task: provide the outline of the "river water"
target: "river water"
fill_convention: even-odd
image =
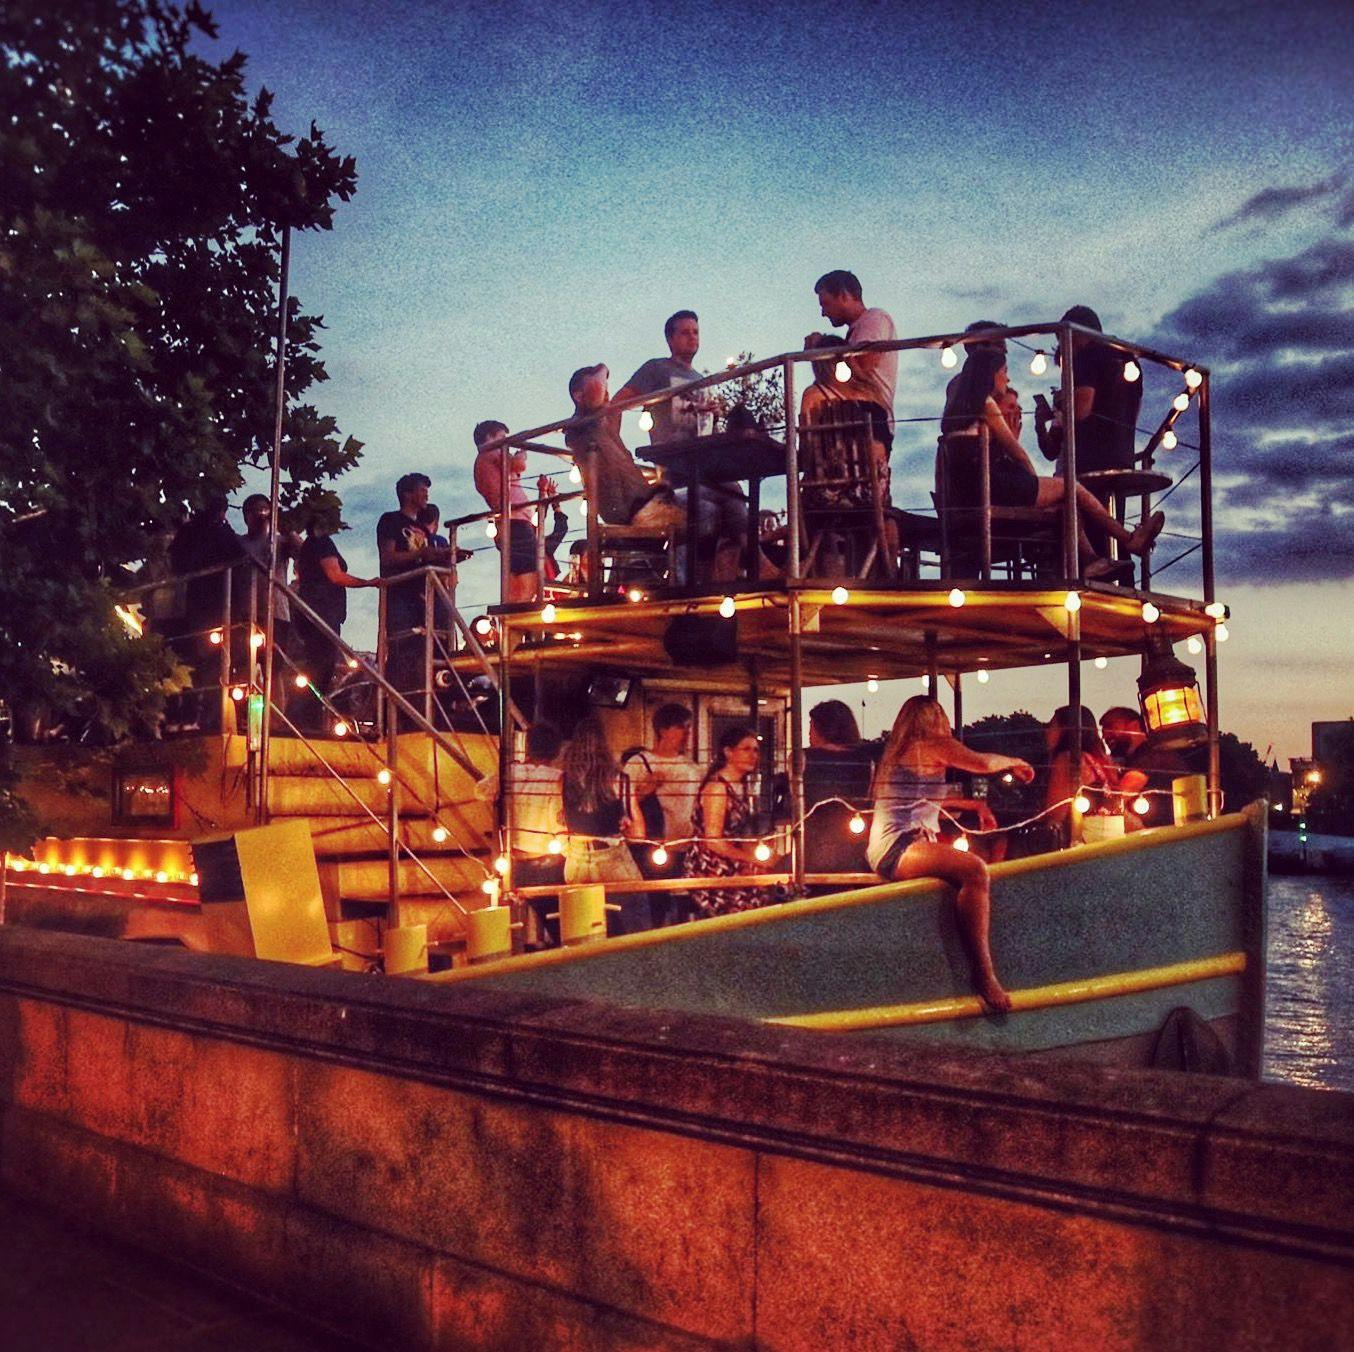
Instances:
[[[1314,875],[1270,877],[1268,890],[1269,932],[1264,1077],[1314,1087],[1354,1090],[1354,878]]]

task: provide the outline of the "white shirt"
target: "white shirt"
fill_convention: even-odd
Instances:
[[[856,378],[859,383],[871,389],[892,420],[898,367],[898,351],[872,354],[876,363],[871,371],[858,373]],[[892,317],[880,308],[867,308],[848,329],[847,342],[865,342],[897,339],[897,332]]]
[[[701,769],[688,758],[681,755],[666,755],[647,749],[636,753],[625,762],[624,771],[631,783],[635,805],[643,792],[656,793],[664,813],[664,835],[666,840],[685,840],[692,836],[692,817],[702,776]]]
[[[522,856],[535,857],[547,855],[550,839],[564,834],[562,795],[562,771],[554,767],[528,762],[509,765],[508,823],[511,847]],[[475,794],[482,801],[495,801],[498,795],[498,776],[491,773],[476,785]]]

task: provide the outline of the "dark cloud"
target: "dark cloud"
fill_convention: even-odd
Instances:
[[[1328,178],[1306,186],[1269,186],[1257,192],[1233,212],[1216,223],[1211,229],[1217,231],[1247,224],[1270,224],[1298,208],[1328,201],[1342,196],[1348,176],[1339,171]],[[1354,208],[1354,194],[1342,198],[1336,214],[1343,216]]]

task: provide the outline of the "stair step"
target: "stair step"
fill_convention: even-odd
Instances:
[[[347,780],[345,786],[327,775],[322,778],[311,775],[270,775],[268,783],[268,804],[272,815],[289,817],[338,816],[352,816],[356,809],[356,801],[381,815],[386,809],[389,790],[374,779],[358,778]],[[410,804],[408,811],[418,811],[416,805]]]
[[[388,892],[388,864],[385,858],[324,860],[319,867],[327,872],[332,870],[336,876],[339,896],[346,900],[383,899]],[[484,897],[481,888],[488,860],[467,859],[461,855],[429,855],[420,853],[420,859],[448,891],[457,896]],[[437,898],[442,895],[438,887],[406,856],[399,861],[398,887],[401,895]]]
[[[272,737],[269,744],[269,774],[284,776],[330,776],[325,762],[341,775],[362,778],[373,778],[385,763],[384,747],[378,744],[368,745],[354,738],[334,739],[309,738],[305,741],[291,737]]]
[[[312,835],[317,858],[328,859],[354,855],[379,854],[386,849],[388,838],[383,824],[364,816],[348,816],[318,816],[305,818]],[[467,838],[451,831],[450,821],[445,824],[450,834],[445,841],[434,841],[433,832],[438,824],[428,816],[409,816],[409,810],[400,812],[400,840],[421,855],[429,852],[441,854],[455,848],[456,843],[481,852],[490,848],[488,835]]]

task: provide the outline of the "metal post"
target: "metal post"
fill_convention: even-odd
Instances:
[[[802,619],[800,597],[797,584],[800,580],[801,546],[797,427],[793,362],[787,360],[783,366],[787,491],[787,554],[785,571],[788,594],[787,616],[790,648],[789,731],[791,815],[791,860],[795,890],[802,890],[805,882],[806,864],[804,848],[804,797],[803,784],[804,762],[802,678]]]
[[[425,569],[423,573],[424,607],[423,674],[424,698],[424,717],[431,723],[433,719],[434,616],[435,612],[432,578],[430,572]]]
[[[500,604],[506,604],[510,596],[511,561],[510,540],[510,466],[511,452],[506,443],[501,443],[499,448],[500,458],[500,510],[497,516],[497,543],[500,554]]]
[[[234,723],[234,703],[230,698],[232,661],[232,569],[228,567],[223,572],[223,583],[220,675],[220,728],[223,736],[230,730],[236,730]]]
[[[448,594],[449,609],[454,614],[457,608],[458,566],[457,561],[459,552],[458,541],[458,526],[450,526],[449,531],[450,561],[449,566],[450,570],[448,578],[443,582]],[[460,647],[459,636],[453,623],[447,635],[448,652],[452,654],[456,653]]]
[[[1079,635],[1078,617],[1074,615],[1070,619],[1069,636],[1067,653],[1068,671],[1068,701],[1070,712],[1071,754],[1074,773],[1075,793],[1080,794],[1082,790],[1081,778],[1082,752],[1081,723],[1081,646]],[[1070,846],[1077,838],[1081,817],[1074,804],[1069,806],[1065,844]]]
[[[399,833],[400,823],[399,782],[397,774],[398,758],[398,713],[390,709],[387,714],[386,765],[390,775],[387,802],[387,831],[388,897],[387,924],[398,927],[399,879]]]
[[[1073,371],[1073,329],[1066,325],[1060,331],[1063,432],[1064,531],[1063,546],[1064,573],[1069,582],[1080,580],[1079,528],[1076,495],[1075,381]]]
[[[386,587],[382,586],[378,591],[378,628],[377,637],[376,668],[385,679],[390,680],[389,659],[389,644],[387,634],[388,608]],[[380,736],[384,734],[388,713],[387,701],[383,693],[378,689],[375,705],[376,735]]]
[[[990,468],[990,432],[984,421],[980,426],[979,441],[980,467],[980,560],[979,577],[984,582],[990,581],[992,564],[992,538]]]
[[[1202,584],[1205,604],[1211,604],[1216,600],[1213,525],[1211,438],[1211,376],[1205,371],[1197,396],[1199,439],[1201,546]],[[1217,652],[1215,632],[1217,624],[1213,621],[1205,637],[1206,713],[1208,732],[1208,790],[1210,815],[1216,816],[1221,812],[1222,800],[1220,777],[1220,762]]]
[[[794,406],[794,369],[792,361],[785,361],[783,368],[783,387],[786,423],[785,428],[787,489],[787,519],[788,541],[786,567],[786,579],[792,583],[799,580],[801,561],[801,531],[797,433],[797,413]]]
[[[956,739],[961,738],[964,724],[962,685],[962,673],[956,670],[951,677],[953,697],[953,729]]]
[[[285,382],[290,242],[290,225],[282,225],[275,367],[275,397],[274,426],[270,468],[270,530],[264,614],[263,720],[261,729],[259,778],[260,790],[258,810],[261,824],[268,819],[268,792],[270,735],[274,678],[275,591],[272,584],[276,574],[279,545],[280,456],[286,400]]]
[[[927,630],[923,636],[927,669],[926,682],[927,686],[926,693],[930,698],[938,700],[938,681],[937,644],[935,631]]]

